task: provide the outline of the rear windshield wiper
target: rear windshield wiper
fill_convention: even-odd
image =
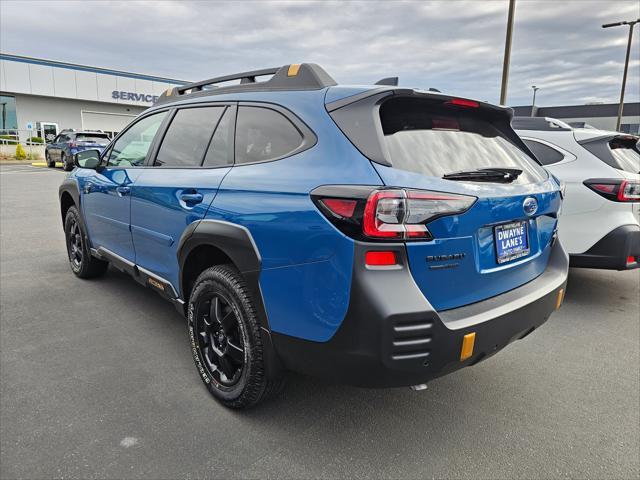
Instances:
[[[442,177],[443,179],[465,181],[463,180],[485,182],[508,183],[513,182],[522,172],[523,170],[507,168],[498,168],[494,167],[475,170],[457,172],[446,174]]]

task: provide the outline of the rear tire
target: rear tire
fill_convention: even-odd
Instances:
[[[211,394],[226,407],[240,409],[255,405],[279,393],[284,385],[284,378],[281,374],[274,378],[268,378],[265,366],[265,354],[262,343],[260,327],[252,300],[244,280],[236,269],[231,265],[218,265],[203,271],[197,279],[191,293],[188,305],[188,330],[193,358],[200,377]]]
[[[48,151],[46,151],[45,154],[45,158],[47,165],[48,168],[54,168],[55,166],[55,161],[51,161],[51,159]]]
[[[70,265],[74,274],[80,278],[92,278],[100,276],[107,270],[108,262],[98,259],[92,256],[90,250],[87,236],[80,218],[79,212],[75,206],[71,206],[68,210],[65,219],[65,237]]]
[[[61,159],[63,166],[63,170],[66,171],[71,171],[73,168],[73,164],[69,164],[67,158],[67,157],[63,152],[61,155]]]

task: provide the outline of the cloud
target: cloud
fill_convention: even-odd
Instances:
[[[403,86],[434,87],[450,93],[497,102],[499,97],[507,12],[507,1],[436,1],[432,2],[384,1],[322,2],[302,1],[184,2],[172,1],[150,2],[18,2],[3,0],[0,4],[0,51],[189,80],[196,80],[232,72],[305,61],[320,63],[341,83],[370,83],[385,76],[398,75]],[[517,0],[508,99],[510,105],[531,103],[531,85],[542,87],[536,96],[540,105],[577,104],[594,101],[616,102],[619,94],[628,28],[601,29],[601,24],[640,17],[640,6],[635,0]],[[640,65],[637,60],[640,30],[634,38],[634,62],[630,65],[626,99],[637,102],[640,96]]]

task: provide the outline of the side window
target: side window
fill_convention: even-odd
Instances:
[[[218,107],[206,107],[184,108],[177,111],[165,135],[153,166],[166,166],[177,167],[200,166],[216,126],[226,107],[220,106]]]
[[[207,151],[204,162],[204,167],[209,167],[224,166],[233,164],[233,133],[234,109],[228,108],[223,117],[219,122]]]
[[[148,151],[155,135],[167,114],[167,112],[160,112],[141,119],[130,127],[117,141],[113,146],[109,155],[107,166],[138,166],[143,165]]]
[[[235,158],[236,164],[264,161],[283,157],[297,149],[302,144],[303,138],[298,129],[283,115],[271,109],[259,107],[240,106],[238,112],[236,127],[236,135]]]
[[[544,165],[548,165],[552,164],[557,163],[563,160],[564,156],[562,153],[555,149],[539,142],[531,140],[522,140],[529,148],[534,154],[539,161]]]

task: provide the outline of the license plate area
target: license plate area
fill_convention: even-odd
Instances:
[[[496,248],[496,258],[499,265],[526,256],[530,253],[530,249],[528,231],[528,221],[518,221],[494,226],[494,241]]]

